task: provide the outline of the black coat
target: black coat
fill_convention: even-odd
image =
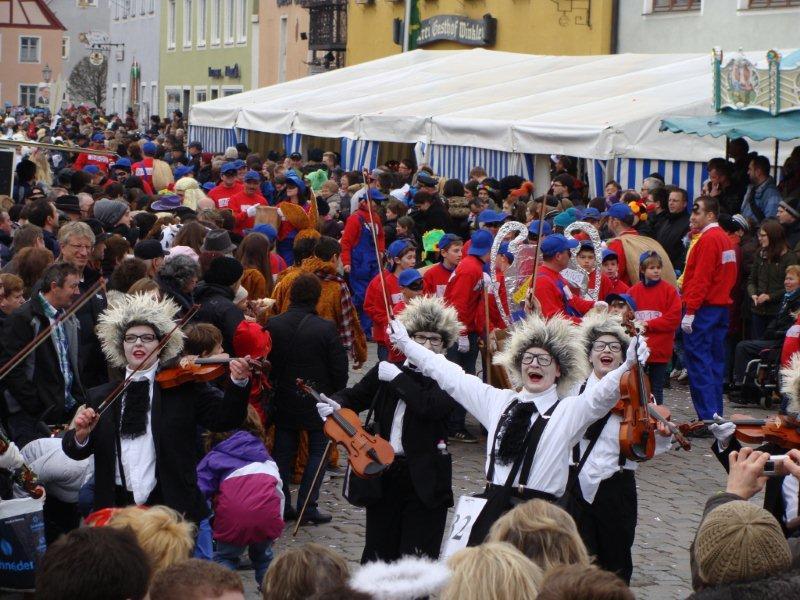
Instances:
[[[423,235],[427,232],[434,229],[441,229],[447,232],[452,231],[452,223],[446,207],[440,199],[436,199],[426,211],[416,210],[411,215],[415,222],[417,230]]]
[[[95,330],[99,316],[107,307],[106,297],[102,290],[98,290],[92,298],[77,311],[76,316],[80,324],[79,333],[79,360],[83,384],[89,389],[108,382],[108,371],[105,357]],[[81,295],[96,282],[100,274],[88,267],[84,269],[83,278],[79,285]]]
[[[272,364],[271,376],[274,382],[276,411],[275,421],[278,426],[293,429],[310,429],[319,430],[323,425],[315,407],[316,401],[299,390],[296,385],[296,379],[301,378],[318,391],[329,396],[346,386],[348,377],[348,358],[335,324],[318,316],[314,307],[305,305],[292,305],[286,312],[269,319],[266,326],[272,340],[272,349],[269,357]],[[300,323],[306,316],[310,314],[301,328]]]
[[[676,214],[674,213],[669,213],[661,224],[655,236],[656,240],[661,244],[676,269],[683,270],[686,253],[686,248],[683,242],[683,238],[689,230],[689,219],[690,215],[685,212]]]
[[[6,407],[11,412],[17,412],[20,408],[29,415],[48,424],[62,424],[71,416],[65,409],[64,378],[60,368],[54,337],[50,337],[6,375],[3,381],[6,394]],[[50,324],[38,297],[34,297],[6,318],[3,324],[3,344],[2,363],[6,362]],[[79,351],[78,322],[74,316],[63,322],[69,345],[69,356],[73,377],[71,393],[78,406],[85,402],[86,394],[81,381],[79,363]]]
[[[235,295],[230,287],[202,282],[195,288],[194,297],[195,301],[200,304],[200,308],[195,318],[196,321],[209,323],[215,325],[222,333],[224,350],[231,355],[236,356],[233,347],[233,339],[235,331],[240,322],[244,320],[244,313],[233,302]]]
[[[453,505],[451,454],[438,450],[437,445],[440,440],[447,440],[448,429],[447,424],[449,414],[456,405],[452,398],[437,385],[436,381],[408,367],[401,367],[402,373],[389,383],[378,380],[378,365],[376,365],[354,387],[340,391],[335,397],[342,406],[360,412],[368,410],[375,397],[374,428],[376,434],[389,441],[395,410],[400,399],[406,403],[401,439],[409,470],[416,494],[429,509]]]
[[[793,223],[783,225],[784,234],[785,236],[788,249],[793,251],[797,254],[800,249],[800,220]]]
[[[243,387],[230,384],[225,392],[207,383],[189,383],[169,389],[162,389],[155,384],[151,410],[151,422],[156,458],[157,500],[197,523],[209,515],[209,509],[197,485],[196,468],[199,459],[196,441],[198,427],[220,432],[231,430],[240,427],[246,417],[250,384]],[[118,433],[121,403],[118,399],[100,419],[84,447],[77,446],[74,430],[67,431],[62,441],[62,447],[66,455],[75,460],[81,460],[94,455],[95,462],[94,510],[115,506],[116,442]],[[111,383],[91,389],[89,406],[97,407],[113,389],[115,384]]]

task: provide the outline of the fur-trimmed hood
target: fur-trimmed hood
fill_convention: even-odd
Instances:
[[[398,318],[406,328],[410,336],[422,331],[439,333],[442,337],[445,350],[457,341],[462,325],[459,321],[457,311],[439,298],[431,296],[419,296],[410,300]]]
[[[533,346],[547,350],[557,361],[561,374],[557,382],[557,390],[559,397],[564,397],[578,384],[583,382],[588,376],[590,369],[586,348],[585,333],[582,329],[563,317],[555,316],[545,321],[540,316],[531,315],[516,324],[507,342],[504,351],[494,354],[493,363],[505,367],[515,387],[522,386],[521,359],[525,351]]]
[[[99,317],[96,332],[101,343],[103,352],[111,366],[124,368],[127,364],[123,344],[123,338],[127,330],[134,325],[150,325],[161,339],[175,327],[175,316],[179,311],[179,307],[171,300],[157,300],[150,294],[137,294],[135,295],[125,295],[104,311]],[[162,361],[168,360],[178,355],[182,351],[185,335],[178,329],[169,339],[159,355]]]
[[[450,570],[442,563],[433,561],[427,558],[411,556],[406,556],[393,563],[377,562],[369,563],[361,567],[350,580],[349,585],[354,589],[367,594],[376,600],[412,600],[437,594],[445,587],[450,578]]]
[[[592,343],[600,337],[604,335],[610,335],[616,337],[623,345],[622,353],[624,358],[627,347],[630,342],[630,337],[622,324],[621,316],[615,315],[611,315],[606,312],[599,311],[588,314],[582,320],[580,326],[584,333],[586,346],[586,353],[589,357]]]
[[[789,399],[787,410],[790,413],[796,413],[800,412],[800,353],[795,353],[792,357],[789,364],[780,370],[781,380],[781,392],[787,395]]]

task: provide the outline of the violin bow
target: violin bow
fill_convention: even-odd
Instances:
[[[377,236],[375,229],[376,225],[373,212],[371,206],[372,201],[370,197],[369,178],[369,173],[366,167],[362,169],[362,175],[364,179],[364,188],[367,208],[370,220],[370,225],[369,229],[373,239],[373,244],[378,263],[379,271],[378,275],[380,279],[382,294],[387,317],[387,323],[391,323],[393,319],[393,314],[389,303],[387,291],[383,273],[383,261],[378,247]]]
[[[49,337],[53,329],[72,316],[90,300],[97,290],[101,288],[105,291],[105,280],[101,277],[72,303],[68,308],[49,325],[43,329],[27,344],[4,364],[0,369],[0,381],[31,353]]]
[[[680,447],[687,451],[691,450],[691,443],[683,435],[677,427],[656,410],[652,403],[648,402],[648,411],[651,417],[667,426],[667,427],[674,437],[676,442],[680,445]]]
[[[119,396],[125,391],[132,381],[133,378],[153,356],[157,356],[168,342],[172,335],[188,323],[195,315],[199,310],[199,305],[193,305],[187,312],[182,319],[177,322],[171,331],[166,334],[159,342],[159,343],[122,382],[120,382],[95,410],[95,412],[98,418],[102,416]]]

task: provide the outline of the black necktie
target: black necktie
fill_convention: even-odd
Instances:
[[[141,436],[146,432],[147,422],[147,417],[150,406],[150,383],[148,379],[138,381],[134,381],[129,384],[125,392],[123,413],[121,418],[120,433],[122,437],[131,439]]]

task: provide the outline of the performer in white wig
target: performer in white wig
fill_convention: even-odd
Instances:
[[[423,374],[415,361],[408,360],[400,367],[384,360],[370,370],[359,383],[336,394],[333,399],[322,396],[325,401],[316,405],[322,419],[343,406],[359,412],[372,408],[375,418],[375,432],[390,442],[395,452],[395,459],[389,469],[375,482],[349,477],[347,495],[351,502],[366,506],[366,537],[362,563],[378,560],[393,561],[412,554],[438,558],[449,507],[453,505],[451,457],[446,447],[448,415],[456,404],[434,379]],[[456,342],[461,328],[456,311],[438,298],[421,296],[411,300],[398,318],[411,338],[429,353],[444,360],[444,352]]]
[[[530,316],[516,326],[504,351],[495,355],[495,363],[504,365],[514,383],[523,386],[520,391],[493,388],[412,339],[402,322],[395,320],[390,324],[390,340],[427,376],[432,378],[487,429],[487,503],[471,529],[470,544],[481,543],[493,521],[510,508],[514,500],[508,497],[509,489],[517,500],[540,498],[553,501],[565,494],[572,448],[580,439],[589,425],[606,414],[617,401],[621,377],[637,359],[634,346],[629,347],[624,364],[613,370],[594,386],[575,397],[566,397],[571,389],[586,378],[589,368],[582,330],[564,318],[554,317],[546,321],[536,316]],[[640,361],[645,361],[650,351],[642,339],[638,345]]]

